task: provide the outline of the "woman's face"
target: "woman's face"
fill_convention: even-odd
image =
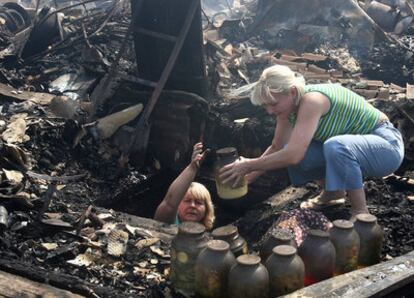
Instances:
[[[183,199],[179,205],[178,210],[179,220],[184,221],[200,222],[204,219],[206,212],[206,208],[204,200],[192,198],[187,192]]]
[[[272,96],[273,100],[269,100],[267,103],[263,104],[263,106],[266,110],[268,114],[276,116],[279,116],[288,115],[295,110],[296,106],[295,107],[296,89],[292,88],[289,93],[281,92],[275,93],[277,92],[270,92]]]

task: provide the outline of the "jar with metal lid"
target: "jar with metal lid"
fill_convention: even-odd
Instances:
[[[298,253],[305,265],[305,277],[304,284],[307,286],[332,277],[334,274],[336,254],[335,248],[329,238],[329,233],[319,230],[309,230],[307,236],[298,249]]]
[[[233,298],[268,298],[269,292],[269,277],[268,272],[264,265],[262,265],[260,257],[255,255],[242,255],[236,258],[237,262],[230,270],[228,282],[228,297]]]
[[[195,278],[196,296],[205,298],[209,297],[214,298],[227,298],[227,291],[228,275],[232,266],[236,264],[236,260],[233,254],[230,250],[230,245],[226,242],[222,240],[210,240],[207,244],[207,246],[199,255],[196,261],[195,270]]]
[[[261,259],[265,262],[267,259],[272,253],[273,248],[279,245],[290,245],[294,247],[296,247],[296,243],[294,239],[294,235],[288,230],[286,229],[276,228],[270,233],[269,237],[265,240],[261,246],[260,251],[260,255]]]
[[[243,254],[247,254],[248,252],[248,248],[247,243],[243,237],[239,235],[237,226],[232,225],[228,225],[226,226],[220,227],[213,230],[211,234],[214,239],[223,240],[230,244],[230,249],[235,256],[237,257]]]
[[[329,232],[331,241],[335,247],[336,251],[335,271],[335,275],[338,275],[352,271],[357,269],[358,262],[358,258],[360,243],[359,237],[357,233],[354,229],[354,225],[351,221],[345,220],[335,220],[332,227]]]
[[[358,214],[356,217],[356,222],[354,223],[354,227],[359,236],[360,240],[360,247],[358,259],[358,267],[362,268],[376,264],[380,262],[381,254],[381,250],[383,242],[383,232],[381,228],[377,222],[377,218],[373,215],[369,214]]]
[[[222,167],[235,161],[239,158],[236,148],[232,147],[226,147],[216,151],[216,161],[214,166],[215,170],[215,180],[217,193],[220,198],[225,199],[235,199],[243,197],[247,194],[248,190],[247,180],[243,176],[239,183],[235,188],[232,184],[234,182],[223,183],[219,176],[219,171]]]
[[[295,247],[288,245],[280,245],[273,248],[272,253],[267,260],[265,264],[269,274],[270,286],[270,297],[278,297],[295,291],[304,287],[304,282],[305,268],[302,259],[297,255],[297,251]]]
[[[205,234],[205,228],[202,224],[194,222],[184,222],[179,225],[177,234],[173,239],[171,245],[171,265],[170,278],[177,291],[187,296],[195,294],[195,266],[196,260],[200,252],[206,247],[207,241]]]

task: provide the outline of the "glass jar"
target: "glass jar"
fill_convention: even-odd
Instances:
[[[359,237],[357,233],[354,229],[354,225],[351,221],[345,220],[335,220],[332,227],[329,232],[331,241],[335,247],[336,251],[335,275],[338,275],[352,271],[357,269],[358,263],[358,258],[360,243]]]
[[[267,260],[265,264],[269,274],[270,286],[270,297],[277,297],[288,294],[301,288],[303,288],[304,284],[305,267],[301,258],[297,255],[297,251],[295,247],[288,245],[280,245],[273,248],[272,253]]]
[[[196,261],[195,270],[195,278],[196,296],[204,298],[227,298],[227,291],[228,275],[232,266],[236,264],[236,260],[233,254],[230,250],[230,245],[226,242],[222,240],[212,240],[207,243],[207,247],[200,253]]]
[[[186,296],[193,295],[195,291],[195,263],[199,254],[206,246],[207,240],[205,236],[205,228],[202,224],[194,222],[184,222],[179,225],[177,234],[173,239],[171,245],[171,265],[170,278],[176,290]]]
[[[381,228],[377,222],[377,218],[373,215],[369,214],[358,214],[356,217],[356,222],[354,223],[354,227],[359,236],[360,240],[360,247],[358,259],[358,267],[362,268],[376,264],[380,262],[381,255],[381,251],[383,240],[383,232]]]
[[[223,240],[230,244],[230,249],[235,256],[236,257],[237,257],[243,254],[247,254],[248,252],[248,248],[247,243],[243,237],[239,235],[237,226],[232,225],[228,225],[226,226],[220,227],[213,230],[211,234],[214,239]]]
[[[230,270],[228,282],[228,297],[233,298],[268,298],[269,292],[269,277],[267,269],[260,262],[261,260],[259,256],[253,255],[242,255],[236,258],[237,262]]]
[[[336,255],[335,248],[329,238],[329,234],[321,230],[309,230],[307,236],[298,249],[298,253],[305,265],[305,278],[304,282],[305,286],[330,278],[334,275],[335,263]]]
[[[285,229],[277,228],[272,231],[269,237],[265,240],[261,246],[260,251],[260,255],[261,259],[265,262],[267,259],[272,253],[273,248],[279,245],[290,245],[294,247],[296,247],[296,243],[294,240],[294,236],[290,231]]]
[[[235,161],[239,158],[236,148],[232,147],[226,147],[216,151],[216,156],[217,158],[214,166],[215,170],[215,180],[217,193],[220,198],[225,199],[235,199],[240,198],[246,195],[248,191],[247,181],[244,176],[240,181],[236,187],[231,186],[233,182],[229,182],[225,184],[222,182],[219,176],[219,171],[222,167]]]

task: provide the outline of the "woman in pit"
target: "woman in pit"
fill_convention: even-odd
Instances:
[[[154,219],[164,222],[178,224],[184,221],[201,222],[208,230],[212,229],[215,218],[214,208],[210,194],[206,187],[199,183],[193,181],[204,158],[206,153],[203,149],[203,143],[196,143],[193,148],[192,158],[190,163],[173,182],[170,186],[165,197],[158,207],[155,213]]]
[[[225,166],[221,170],[220,175],[224,182],[237,184],[245,175],[249,183],[266,171],[287,167],[292,184],[301,185],[310,181],[317,181],[324,189],[320,196],[302,203],[301,208],[317,208],[344,202],[345,195],[351,203],[351,216],[368,212],[363,184],[363,178],[369,176],[382,177],[390,174],[399,168],[404,156],[404,147],[401,134],[393,125],[385,114],[374,107],[362,97],[350,90],[338,84],[324,84],[306,85],[303,77],[286,66],[276,65],[264,70],[259,80],[252,85],[251,102],[262,107],[277,120],[273,141],[264,153],[259,158],[241,158],[233,163]]]

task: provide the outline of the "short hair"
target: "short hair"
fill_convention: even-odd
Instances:
[[[197,182],[192,182],[187,192],[192,198],[197,199],[202,199],[205,203],[206,212],[202,222],[206,228],[208,230],[212,229],[214,223],[215,217],[215,212],[210,193],[206,187],[202,184]]]
[[[294,104],[298,105],[301,98],[305,92],[305,80],[303,76],[293,71],[289,67],[282,65],[275,65],[265,69],[262,73],[259,79],[255,85],[251,94],[251,100],[252,104],[257,105],[262,105],[270,103],[274,100],[270,92],[284,93],[288,93],[292,87],[296,88],[297,92],[297,97]]]

